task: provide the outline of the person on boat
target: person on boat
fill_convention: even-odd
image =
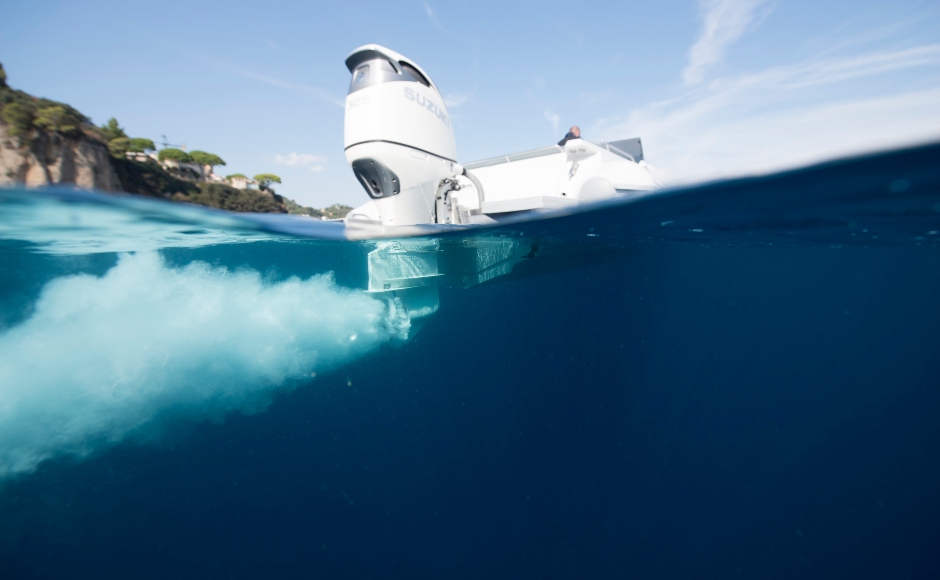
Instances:
[[[569,140],[576,139],[580,139],[580,128],[577,126],[572,126],[569,131],[564,137],[558,144],[559,146],[563,147]]]

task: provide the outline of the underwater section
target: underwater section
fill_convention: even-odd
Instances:
[[[485,227],[415,228],[395,235],[321,220],[224,213],[133,198],[64,190],[0,190],[0,578],[614,577],[936,578],[940,495],[940,145],[930,145],[755,178],[710,184]]]

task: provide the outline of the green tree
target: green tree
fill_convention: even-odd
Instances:
[[[349,206],[341,204],[334,204],[322,210],[322,212],[328,219],[340,219],[345,217],[353,208]]]
[[[201,165],[218,166],[224,166],[226,165],[225,161],[215,154],[204,152],[205,151],[194,150],[189,154],[194,162]]]
[[[130,148],[131,144],[130,140],[126,137],[119,137],[108,141],[108,148],[111,155],[115,157],[121,158],[125,157]]]
[[[155,150],[156,148],[152,140],[143,138],[131,138],[129,141],[129,151],[141,153]]]
[[[122,127],[120,127],[118,121],[112,117],[108,122],[100,127],[100,129],[105,141],[110,143],[111,140],[118,138],[126,138],[128,137]]]
[[[33,121],[33,125],[40,129],[66,135],[77,133],[82,120],[78,118],[64,106],[55,105],[42,108],[37,111],[35,119]]]
[[[4,69],[2,65],[2,63],[0,63],[0,88],[6,88],[7,86],[6,81],[7,77]]]
[[[8,127],[8,135],[15,137],[24,137],[29,133],[34,117],[33,112],[28,108],[18,103],[9,103],[3,109],[2,116]]]
[[[234,173],[236,174],[231,174],[226,176],[225,178],[229,180],[237,178],[240,178],[247,179],[247,176],[243,174],[239,173]]]
[[[258,174],[253,177],[258,182],[260,190],[269,190],[272,183],[281,183],[281,179],[279,176],[272,174]]]
[[[164,161],[168,160],[183,163],[193,161],[189,154],[179,149],[171,148],[166,148],[159,151],[158,158],[160,161]]]

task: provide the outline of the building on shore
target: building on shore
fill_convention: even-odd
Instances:
[[[153,152],[126,152],[126,158],[138,162],[153,162],[158,164],[168,171],[199,181],[204,181],[218,183],[226,183],[240,189],[257,188],[257,181],[243,176],[234,176],[231,180],[215,173],[212,166],[166,159],[161,161],[158,157],[157,152]]]
[[[234,175],[229,177],[226,181],[233,187],[244,190],[247,189],[257,189],[258,182],[255,180],[243,175]]]

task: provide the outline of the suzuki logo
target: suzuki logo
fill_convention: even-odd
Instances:
[[[423,108],[425,108],[440,119],[445,125],[449,127],[449,120],[447,116],[431,99],[415,93],[415,91],[410,87],[405,87],[404,90],[405,98],[414,102]]]

